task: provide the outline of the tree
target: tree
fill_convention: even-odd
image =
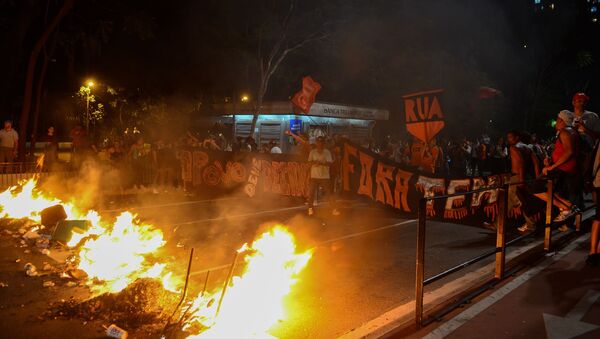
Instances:
[[[256,105],[250,130],[252,134],[255,129],[258,118],[261,111],[264,98],[268,90],[271,79],[274,74],[279,68],[288,55],[313,42],[324,39],[330,35],[327,29],[327,25],[323,25],[312,29],[301,28],[297,26],[307,21],[299,21],[299,15],[297,15],[297,2],[294,0],[290,0],[288,9],[282,19],[269,22],[266,20],[264,25],[260,27],[257,33],[257,56],[259,71],[259,78],[256,96]],[[267,15],[276,18],[278,17],[277,13],[272,12]]]
[[[44,47],[49,37],[55,30],[63,18],[70,12],[73,7],[75,0],[65,0],[58,12],[50,22],[44,29],[41,35],[36,42],[31,52],[26,73],[24,93],[23,94],[23,102],[19,124],[19,132],[21,136],[19,143],[19,158],[24,161],[25,151],[25,146],[27,138],[27,130],[32,101],[35,72],[38,59],[40,53]]]

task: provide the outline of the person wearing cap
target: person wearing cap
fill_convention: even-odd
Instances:
[[[579,193],[578,188],[578,172],[577,155],[579,151],[579,140],[577,137],[577,132],[572,128],[574,116],[570,111],[564,110],[559,112],[556,123],[557,137],[555,143],[554,150],[550,158],[546,158],[544,162],[545,167],[542,170],[542,175],[547,176],[550,174],[556,178],[556,193],[553,200],[555,204],[561,211],[558,217],[553,221],[558,222],[565,220],[571,214],[574,207],[573,202],[576,200]],[[535,195],[546,201],[545,193],[540,193]]]
[[[584,109],[590,99],[585,93],[579,92],[574,95],[572,100],[574,121],[573,123],[574,127],[582,136],[590,150],[593,148],[600,135],[600,117],[595,113]]]
[[[0,163],[9,163],[13,162],[17,154],[18,140],[18,134],[12,127],[12,121],[8,120],[4,122],[4,128],[0,132]]]
[[[333,204],[334,204],[332,213],[335,217],[340,214],[335,205],[335,198],[333,194],[332,184],[330,178],[330,167],[333,162],[333,158],[331,152],[325,148],[325,140],[323,136],[316,137],[316,147],[309,152],[308,161],[311,165],[309,194],[308,201],[308,215],[311,216],[314,214],[314,204],[315,196],[320,186],[324,191],[325,195],[329,197]]]

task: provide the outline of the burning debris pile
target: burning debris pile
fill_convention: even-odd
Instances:
[[[50,318],[57,317],[80,318],[88,321],[97,320],[117,323],[124,328],[135,329],[140,329],[148,333],[160,333],[170,314],[177,304],[179,298],[178,294],[163,289],[160,282],[154,279],[145,278],[137,280],[118,293],[106,293],[88,300],[80,301],[73,299],[56,304],[45,315]]]
[[[147,333],[163,333],[171,323],[169,332],[188,335],[195,338],[220,338],[271,337],[268,331],[276,324],[286,318],[284,300],[298,280],[298,275],[306,266],[312,255],[312,250],[301,252],[297,250],[294,237],[285,227],[277,225],[261,234],[249,245],[245,244],[236,252],[226,280],[215,290],[202,292],[196,297],[187,298],[187,282],[171,273],[182,269],[174,270],[169,256],[165,255],[163,233],[157,227],[141,222],[133,213],[125,212],[112,221],[103,218],[95,211],[81,211],[74,201],[66,202],[47,196],[36,188],[36,180],[32,179],[0,194],[0,224],[9,220],[29,226],[23,233],[30,235],[41,253],[49,256],[56,247],[69,252],[68,260],[57,266],[50,265],[46,273],[70,280],[65,286],[83,285],[88,287],[95,297],[83,301],[72,299],[55,304],[46,314],[49,318],[68,317],[113,322],[130,329],[142,329]],[[41,225],[48,216],[58,215],[56,225]],[[40,272],[31,264],[25,270],[34,277]],[[67,230],[68,237],[57,233],[58,229]],[[55,245],[58,238],[63,240],[63,245]]]

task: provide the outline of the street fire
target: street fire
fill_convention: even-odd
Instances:
[[[179,282],[166,269],[167,265],[153,256],[166,242],[161,231],[153,226],[142,223],[130,212],[125,212],[118,216],[113,224],[103,220],[97,212],[92,210],[83,212],[73,202],[65,202],[47,195],[36,188],[37,181],[35,177],[17,186],[12,187],[0,194],[0,218],[27,219],[37,223],[41,221],[39,212],[44,209],[59,204],[63,206],[67,215],[67,219],[90,220],[90,227],[82,233],[73,232],[72,236],[66,245],[77,250],[77,268],[84,271],[88,276],[88,282],[94,291],[99,293],[110,292],[114,293],[120,291],[139,278],[154,278],[160,280],[167,291],[177,291]]]
[[[285,308],[285,300],[312,256],[312,250],[298,251],[294,237],[284,226],[276,225],[258,236],[250,245],[244,244],[236,253],[227,278],[216,290],[206,293],[202,293],[187,303],[186,310],[181,315],[186,333],[191,334],[190,338],[220,338],[271,337],[269,332],[275,324],[287,318],[290,311]],[[89,228],[74,233],[66,245],[76,254],[76,268],[86,273],[88,286],[97,294],[118,296],[128,288],[148,278],[157,280],[160,291],[181,292],[182,282],[174,276],[162,251],[166,243],[162,231],[152,225],[142,222],[131,212],[123,212],[113,221],[108,221],[92,210],[83,212],[75,205],[50,196],[36,188],[37,182],[35,178],[1,193],[0,218],[27,219],[40,224],[40,210],[59,204],[63,206],[69,219],[90,220]],[[238,257],[241,274],[234,274]],[[173,305],[161,305],[168,308]]]
[[[278,225],[261,235],[249,246],[245,245],[239,250],[240,254],[246,254],[245,259],[246,264],[241,275],[233,277],[221,302],[217,302],[221,297],[221,290],[199,297],[194,301],[193,308],[196,312],[190,323],[190,327],[198,326],[207,330],[196,330],[198,334],[189,338],[249,338],[272,337],[268,333],[269,329],[279,321],[286,319],[286,311],[284,307],[284,299],[290,292],[293,285],[297,282],[299,273],[305,268],[312,255],[312,250],[298,253],[293,235],[283,227]]]
[[[103,282],[98,291],[118,292],[139,278],[156,278],[168,282],[164,288],[173,289],[173,284],[169,279],[172,275],[165,272],[166,265],[162,263],[151,264],[147,258],[151,256],[165,244],[162,232],[150,225],[144,224],[135,219],[133,214],[126,212],[117,217],[113,225],[100,234],[91,236],[84,240],[80,247],[79,254],[80,261],[78,267],[87,273],[89,277]]]

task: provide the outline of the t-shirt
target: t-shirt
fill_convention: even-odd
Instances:
[[[574,122],[581,122],[589,130],[600,133],[600,120],[599,116],[595,113],[590,111],[584,111],[581,117],[574,116]],[[587,134],[583,134],[583,139],[587,142],[589,146],[593,147],[596,140],[591,136]],[[578,130],[580,134],[583,131]]]
[[[0,129],[0,147],[14,149],[15,145],[18,140],[18,133],[13,129],[12,129],[8,131],[6,129],[2,129],[1,131]]]
[[[333,158],[329,150],[324,149],[320,152],[316,149],[312,149],[309,154],[308,161],[325,162],[330,164],[333,163]],[[311,178],[316,179],[330,179],[329,166],[327,165],[312,164],[311,169]]]

